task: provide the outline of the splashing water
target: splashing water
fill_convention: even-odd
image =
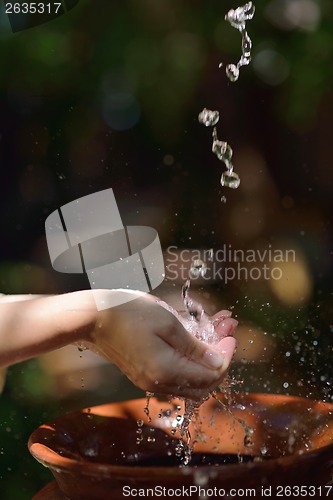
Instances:
[[[240,183],[240,179],[237,173],[232,171],[227,171],[222,173],[221,180],[220,182],[222,186],[225,186],[233,189],[237,189],[239,187]]]
[[[198,122],[208,127],[214,127],[212,136],[213,140],[212,147],[212,151],[217,157],[221,161],[225,164],[227,171],[223,172],[221,178],[221,185],[224,187],[228,187],[232,189],[238,188],[240,184],[240,179],[237,173],[233,172],[233,166],[232,161],[233,151],[231,147],[227,142],[219,140],[217,134],[217,130],[215,126],[219,120],[219,112],[216,110],[210,110],[205,108],[198,114]],[[191,272],[196,274],[197,277],[200,272],[194,267]],[[186,287],[189,287],[188,281]]]
[[[203,392],[201,399],[197,401],[177,396],[171,396],[169,403],[177,410],[176,416],[173,420],[170,432],[172,436],[180,435],[178,444],[175,449],[175,454],[181,461],[181,466],[188,466],[191,460],[195,442],[192,438],[190,431],[190,424],[196,421],[200,407],[209,397],[214,397],[227,413],[244,428],[244,446],[249,447],[253,446],[252,437],[253,432],[252,428],[246,426],[246,422],[234,416],[230,408],[232,402],[231,389],[232,385],[241,383],[241,381],[236,381],[226,377],[223,382],[218,388],[211,392]],[[192,262],[189,273],[189,276],[182,288],[182,296],[186,310],[184,315],[179,313],[178,317],[185,329],[201,341],[211,345],[218,343],[221,339],[221,334],[217,334],[214,327],[215,323],[221,319],[212,320],[206,314],[202,305],[190,297],[189,293],[191,282],[194,278],[205,276],[208,269],[204,261],[197,259]],[[139,446],[143,440],[143,420],[139,419],[137,422],[137,435],[136,442]],[[146,392],[146,404],[144,411],[150,424],[151,420],[149,412],[149,404],[151,397],[155,394]],[[176,397],[184,401],[184,407],[183,414],[180,414],[182,407],[173,403],[173,397]],[[160,411],[159,418],[166,417],[170,418],[173,410]],[[172,307],[166,303],[161,301],[160,305],[170,311],[175,313]],[[213,249],[209,249],[207,260],[213,262]],[[223,393],[225,397],[226,403],[216,397],[218,392]],[[199,431],[196,427],[196,437]]]
[[[255,12],[255,8],[252,2],[250,1],[243,6],[238,8],[229,10],[229,11],[225,17],[225,19],[229,21],[231,25],[240,31],[244,31],[246,27],[246,21],[251,20],[253,17]]]
[[[189,296],[189,292],[191,285],[191,279],[205,276],[207,269],[206,265],[201,259],[197,259],[192,262],[188,278],[182,287],[181,293],[186,312],[186,317],[180,318],[185,329],[201,341],[207,344],[215,344],[220,340],[215,331],[214,324],[205,313],[203,306]],[[231,382],[227,378],[217,390],[203,395],[200,401],[194,401],[183,397],[185,405],[183,416],[177,415],[176,426],[170,431],[173,436],[179,428],[180,438],[176,451],[176,455],[182,458],[182,465],[187,466],[190,462],[193,449],[189,427],[193,419],[197,414],[200,407],[210,396],[214,397],[230,415],[234,417],[230,409],[231,399]],[[236,189],[240,186],[240,179],[233,166],[232,162],[233,150],[227,142],[218,139],[216,125],[219,121],[220,116],[218,111],[205,108],[198,114],[198,122],[207,127],[214,127],[212,136],[213,140],[212,151],[225,165],[227,169],[221,176],[221,186]],[[233,27],[240,31],[242,38],[241,48],[243,53],[237,64],[229,64],[226,68],[226,74],[230,81],[237,81],[240,73],[240,67],[248,65],[251,59],[252,42],[246,30],[246,21],[253,19],[255,8],[252,2],[248,2],[244,6],[229,10],[225,18]],[[247,426],[244,420],[236,418],[238,422],[244,429],[244,447],[253,447],[252,435],[253,429]],[[142,442],[142,421],[138,419],[137,443]],[[150,422],[149,409],[149,403],[152,393],[147,393],[147,402],[144,410]],[[227,405],[217,398],[217,391],[223,392],[227,398]],[[163,304],[167,309],[172,310],[167,304]],[[208,259],[212,260],[213,250]],[[225,195],[220,200],[226,202]],[[220,62],[219,69],[224,65]],[[266,448],[261,454],[266,454]],[[177,406],[178,411],[182,408]]]
[[[222,173],[221,180],[220,182],[222,186],[228,187],[232,189],[237,189],[240,184],[240,180],[239,175],[232,169],[234,168],[232,162],[233,150],[227,142],[218,140],[217,131],[216,127],[214,127],[213,132],[213,139],[212,152],[216,155],[218,159],[224,163],[227,169],[226,171]]]
[[[213,111],[206,108],[204,108],[200,113],[198,117],[199,122],[207,127],[211,126],[215,126],[218,123],[219,119],[219,112],[216,110]]]
[[[238,80],[239,76],[239,67],[234,64],[229,64],[226,68],[226,74],[229,79],[229,80],[233,82]]]
[[[228,170],[232,170],[233,168],[231,161],[233,153],[232,149],[228,143],[224,141],[220,141],[217,136],[217,130],[214,126],[213,135],[213,142],[212,149],[213,153],[217,156],[219,160],[224,162]]]
[[[136,444],[140,444],[143,440],[143,429],[144,422],[142,419],[138,419],[137,422],[137,428],[136,432],[137,436],[136,440]]]
[[[207,271],[207,266],[202,260],[197,259],[192,262],[189,273],[189,276],[182,288],[182,296],[186,310],[186,316],[183,320],[183,327],[201,341],[207,344],[213,344],[218,342],[219,340],[214,328],[214,324],[207,316],[202,305],[190,297],[189,292],[191,284],[191,279],[205,276]],[[185,467],[190,462],[193,449],[191,442],[191,437],[189,429],[190,424],[197,413],[202,403],[210,397],[210,393],[208,392],[202,396],[201,401],[193,401],[184,397],[185,404],[184,415],[180,427],[180,434],[181,438],[176,451],[178,456],[182,456],[182,463]],[[209,254],[209,259],[212,260],[212,249]]]
[[[189,276],[182,288],[182,296],[186,312],[184,316],[179,317],[185,329],[202,341],[208,344],[219,342],[214,328],[214,324],[205,313],[202,305],[190,297],[189,292],[191,284],[191,279],[205,276],[207,271],[207,267],[204,261],[197,259],[192,262],[189,273]],[[175,451],[177,457],[181,458],[183,466],[188,465],[191,459],[193,448],[191,441],[191,435],[189,429],[190,424],[201,405],[205,401],[211,396],[208,391],[200,401],[194,401],[186,398],[182,398],[185,404],[183,418],[179,414],[177,418],[176,428],[171,430],[171,434],[175,435],[178,429],[180,434],[180,439]],[[149,414],[149,403],[153,393],[146,392],[146,404],[144,411],[148,418],[148,422],[152,421]],[[137,444],[142,443],[142,421],[138,419],[137,438]],[[212,260],[213,256],[213,250],[211,249],[208,256],[208,260]],[[169,310],[173,310],[165,303],[160,303]],[[182,407],[176,407],[180,410]]]
[[[208,344],[213,344],[220,340],[216,336],[213,322],[207,316],[201,304],[190,297],[189,292],[191,284],[191,279],[205,276],[207,272],[207,266],[201,259],[197,259],[192,262],[189,273],[189,276],[182,288],[182,296],[185,307],[186,314],[182,321],[184,328],[200,340]]]
[[[251,1],[242,6],[235,9],[230,9],[224,18],[234,27],[241,32],[242,38],[241,46],[242,54],[237,64],[230,63],[226,67],[226,74],[229,80],[233,82],[238,80],[240,72],[240,67],[248,65],[251,60],[252,41],[246,30],[246,22],[254,18],[255,8]],[[213,140],[212,151],[222,163],[223,161],[227,169],[222,175],[220,183],[223,187],[227,187],[233,189],[237,189],[240,184],[240,179],[238,174],[234,172],[231,160],[233,154],[233,150],[227,142],[219,140],[217,136],[217,130],[215,126],[219,120],[219,112],[216,110],[211,110],[204,108],[199,114],[198,121],[207,127],[211,126],[214,127],[213,134]],[[219,68],[223,67],[223,63],[219,63]],[[226,201],[225,196],[221,201]]]
[[[226,68],[226,74],[229,80],[233,82],[238,80],[240,71],[240,67],[248,65],[251,60],[251,56],[252,42],[246,30],[246,22],[254,18],[255,8],[252,2],[247,2],[244,6],[229,10],[225,18],[230,24],[233,27],[240,31],[242,38],[241,47],[242,51],[242,55],[237,64],[229,64]]]

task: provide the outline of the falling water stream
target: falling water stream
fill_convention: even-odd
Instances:
[[[231,402],[230,384],[227,379],[224,384],[211,393],[204,394],[198,402],[184,397],[184,414],[180,415],[181,407],[176,405],[177,414],[175,424],[171,430],[173,436],[179,430],[180,437],[176,452],[176,456],[181,458],[181,463],[185,466],[190,463],[193,447],[189,426],[203,403],[211,396],[244,428],[244,446],[249,447],[253,445],[252,439],[253,429],[246,425],[246,421],[234,417],[229,407]],[[191,265],[188,278],[182,287],[181,293],[185,308],[185,315],[182,319],[183,326],[198,339],[212,346],[221,340],[215,331],[214,322],[205,313],[203,306],[192,298],[189,293],[191,285],[191,280],[200,277],[204,277],[207,271],[207,266],[203,260],[195,259]],[[205,108],[199,114],[197,121],[207,127],[213,127],[212,138],[212,151],[220,161],[224,163],[226,170],[222,173],[220,182],[223,187],[237,189],[240,184],[240,177],[234,170],[232,161],[233,151],[228,143],[219,139],[216,126],[220,118],[219,111]],[[230,81],[234,82],[238,80],[240,67],[250,64],[251,56],[252,42],[246,30],[246,22],[253,18],[255,10],[252,2],[247,2],[244,6],[229,10],[225,18],[233,27],[240,31],[242,38],[242,54],[237,64],[229,64],[226,68],[226,74]],[[143,420],[137,420],[137,443],[142,442],[142,432]],[[149,414],[149,403],[152,393],[147,393],[147,402],[144,411],[148,418],[148,422],[152,421]],[[218,390],[226,395],[226,404],[216,397]],[[207,260],[212,260],[212,252]],[[225,196],[220,200],[225,202]]]
[[[253,428],[246,426],[246,422],[233,416],[229,407],[231,402],[231,385],[227,378],[223,384],[211,393],[207,391],[198,402],[190,399],[184,398],[185,403],[184,414],[179,427],[181,439],[176,450],[177,455],[182,457],[182,464],[187,466],[190,462],[193,449],[189,427],[194,417],[197,413],[201,405],[211,396],[215,398],[218,403],[222,405],[223,409],[229,413],[245,430],[244,442],[244,446],[251,447],[253,444],[251,437],[253,434]],[[188,319],[184,325],[195,337],[209,345],[213,345],[219,342],[221,338],[216,332],[214,326],[214,321],[207,316],[202,305],[190,297],[189,292],[191,284],[191,279],[205,276],[207,271],[207,266],[202,260],[197,259],[192,262],[189,273],[189,276],[182,288],[182,295]],[[217,396],[217,391],[223,392],[229,405],[222,402]],[[213,250],[210,250],[208,259],[212,261]]]
[[[230,81],[234,82],[238,80],[240,71],[240,67],[248,65],[251,60],[251,56],[252,42],[246,30],[246,22],[254,18],[255,8],[252,2],[250,1],[243,6],[238,8],[229,10],[225,18],[231,25],[231,26],[240,31],[242,38],[241,44],[242,54],[237,64],[228,64],[226,68],[226,74]]]
[[[223,187],[227,187],[233,189],[237,189],[240,184],[240,180],[239,176],[234,170],[232,161],[233,151],[230,145],[225,141],[219,140],[216,126],[220,119],[219,111],[215,110],[210,110],[205,108],[198,114],[198,122],[207,127],[213,127],[212,140],[213,138],[212,148],[212,152],[216,155],[219,160],[223,162],[227,170],[222,173],[220,182]],[[250,64],[251,56],[252,42],[246,30],[246,22],[252,19],[255,12],[255,8],[252,2],[248,2],[244,6],[229,10],[225,18],[233,27],[239,30],[242,36],[242,40],[241,44],[242,54],[237,64],[228,64],[226,68],[226,74],[230,81],[234,82],[238,80],[240,67]],[[226,199],[224,195],[221,199],[224,203]],[[219,67],[224,66],[221,62]]]
[[[216,337],[213,323],[206,316],[202,305],[190,297],[189,292],[191,284],[191,278],[204,277],[207,271],[205,263],[202,260],[198,259],[193,261],[189,272],[189,276],[182,288],[182,296],[187,315],[189,319],[186,328],[200,340],[210,344],[215,343]],[[189,427],[195,413],[199,408],[203,402],[209,398],[210,394],[208,392],[200,401],[195,401],[185,398],[185,404],[184,415],[180,427],[180,434],[181,438],[177,447],[176,452],[178,456],[183,456],[183,465],[188,465],[190,461],[192,452],[191,437]]]

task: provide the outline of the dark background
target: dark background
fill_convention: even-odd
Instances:
[[[222,307],[231,307],[240,321],[239,348],[231,374],[243,382],[243,390],[273,391],[330,400],[332,376],[332,210],[333,6],[331,0],[256,0],[256,15],[247,27],[253,42],[253,61],[241,70],[239,82],[229,83],[223,68],[240,57],[240,34],[223,20],[227,10],[238,5],[228,0],[123,0],[80,0],[77,6],[56,20],[15,33],[0,32],[0,223],[1,245],[0,277],[2,293],[61,293],[89,286],[84,276],[61,275],[51,269],[43,228],[47,215],[68,201],[112,186],[125,224],[148,224],[158,230],[164,250],[170,245],[194,249],[221,248],[224,243],[243,250],[260,248],[295,249],[296,261],[285,265],[281,284],[260,280],[235,280],[228,284],[217,282],[197,290],[211,313]],[[74,348],[75,369],[71,360],[61,373],[52,367],[58,362],[34,360],[10,368],[0,403],[0,490],[2,499],[28,499],[51,479],[51,475],[32,459],[25,446],[29,435],[35,427],[53,417],[84,406],[142,395],[113,366],[85,364]],[[229,142],[234,151],[234,165],[241,178],[241,187],[234,191],[221,188],[219,181],[224,167],[211,152],[211,131],[198,123],[197,116],[203,107],[220,110],[219,137]],[[180,291],[181,281],[168,280],[158,293],[173,301]],[[219,201],[224,194],[228,202]]]

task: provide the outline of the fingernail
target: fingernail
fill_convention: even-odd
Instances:
[[[228,319],[228,323],[229,329],[227,333],[227,335],[232,335],[237,327],[238,325],[238,321],[233,318],[229,318],[231,319]]]
[[[223,310],[219,313],[222,318],[228,318],[232,316],[232,312],[228,310]]]
[[[233,318],[222,318],[214,324],[215,331],[218,331],[220,338],[226,337],[228,336],[232,336],[238,325],[238,321]]]
[[[220,368],[223,366],[224,361],[224,357],[220,355],[217,351],[208,349],[205,353],[203,359],[207,365],[211,368],[215,369]]]

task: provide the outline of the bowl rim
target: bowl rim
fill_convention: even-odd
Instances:
[[[64,417],[61,416],[41,425],[31,433],[28,442],[28,448],[32,456],[43,465],[56,472],[69,473],[77,473],[83,475],[102,478],[107,477],[134,477],[142,476],[143,469],[153,476],[176,476],[191,477],[198,468],[194,465],[189,465],[185,467],[163,466],[118,465],[106,463],[80,461],[60,455],[46,445],[35,440],[35,433]],[[332,458],[333,450],[333,436],[332,443],[301,453],[276,457],[261,461],[246,462],[234,464],[223,464],[215,466],[206,465],[200,466],[200,470],[207,472],[213,470],[218,473],[223,470],[232,473],[236,468],[240,472],[246,470],[258,470],[262,467],[274,469],[281,466],[296,465],[312,460],[318,453],[327,454]],[[247,398],[252,399],[256,402],[271,400],[271,406],[273,402],[280,399],[280,403],[303,402],[324,408],[331,412],[333,420],[333,404],[318,400],[311,400],[304,397],[265,393],[250,393],[244,392],[238,394],[242,399]],[[145,404],[147,398],[134,399],[108,403],[68,413],[66,416],[74,416],[84,413],[88,413],[92,410],[102,410],[113,405],[138,403],[139,401]]]

